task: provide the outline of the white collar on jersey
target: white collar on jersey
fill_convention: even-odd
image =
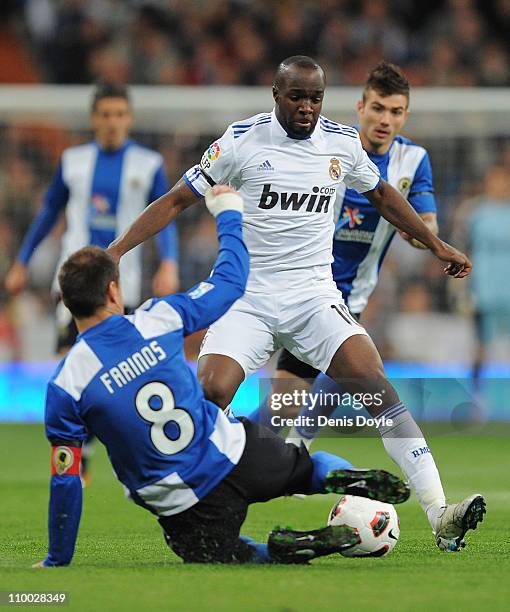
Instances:
[[[271,129],[273,137],[277,138],[288,143],[290,140],[298,142],[301,141],[305,142],[310,141],[315,143],[320,137],[319,120],[316,126],[310,137],[302,139],[293,138],[289,136],[278,120],[275,113],[274,107],[271,114]]]

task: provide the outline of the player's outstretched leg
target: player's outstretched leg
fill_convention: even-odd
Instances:
[[[273,564],[278,563],[287,564],[306,563],[312,559],[335,553],[340,553],[354,546],[360,542],[360,537],[356,530],[347,526],[328,526],[321,529],[308,531],[295,531],[289,528],[276,527],[269,535],[267,544],[257,542],[247,536],[240,536],[233,541],[224,535],[217,539],[208,536],[196,538],[197,532],[193,530],[194,537],[181,534],[172,538],[164,531],[165,540],[168,546],[186,562],[201,563],[240,564],[248,563],[261,564]],[[199,527],[198,531],[199,537],[201,532]]]
[[[312,486],[313,492],[320,493],[334,493],[355,495],[394,504],[405,502],[409,498],[410,492],[409,486],[396,476],[383,470],[354,469],[350,463],[339,457],[323,451],[319,451],[310,455],[313,463]]]
[[[440,476],[430,449],[420,428],[410,413],[400,400],[396,391],[386,377],[381,359],[371,339],[363,334],[349,337],[339,348],[335,354],[327,371],[328,375],[340,382],[349,390],[350,381],[355,381],[353,388],[376,397],[375,393],[384,398],[381,406],[366,406],[370,413],[381,421],[378,427],[385,448],[390,457],[397,463],[410,482],[427,517],[439,547],[446,551],[451,544],[454,550],[459,547],[465,523],[473,524],[473,519],[452,518],[452,513],[445,514],[447,506]],[[449,544],[437,539],[437,535],[443,528],[443,533],[455,533]],[[466,502],[461,502],[456,515],[464,516],[462,509]],[[443,524],[448,525],[448,529],[444,532]],[[482,512],[476,512],[474,516],[481,516]],[[468,499],[474,500],[477,496]],[[480,521],[476,520],[475,525]]]
[[[336,553],[340,553],[354,546],[360,542],[359,534],[352,527],[344,526],[330,526],[311,531],[295,531],[289,528],[283,528],[277,527],[269,534],[267,550],[272,561],[276,563],[306,563],[312,559]]]

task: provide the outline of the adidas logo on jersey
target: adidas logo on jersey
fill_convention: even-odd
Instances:
[[[324,187],[320,188],[315,185],[312,189],[313,193],[281,192],[271,191],[271,184],[264,184],[258,207],[262,209],[272,209],[279,203],[282,210],[287,210],[298,211],[302,209],[307,212],[320,212],[327,213],[330,202],[335,193],[335,188],[329,187]]]
[[[268,160],[266,160],[257,167],[257,171],[259,172],[262,171],[275,171],[275,169]]]

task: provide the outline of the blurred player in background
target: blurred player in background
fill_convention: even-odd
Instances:
[[[334,204],[337,192],[346,186],[364,194],[381,215],[396,228],[427,246],[435,256],[446,263],[445,273],[458,278],[468,276],[472,265],[466,256],[435,236],[399,191],[382,178],[376,165],[367,157],[356,129],[333,122],[320,114],[325,88],[325,76],[321,67],[308,56],[294,56],[283,61],[276,72],[273,89],[275,109],[233,124],[204,154],[200,164],[191,168],[171,191],[148,207],[128,230],[108,248],[116,259],[172,221],[178,213],[195,202],[213,184],[230,182],[238,188],[245,201],[244,233],[252,261],[247,291],[222,318],[210,327],[203,341],[199,362],[199,377],[208,398],[226,409],[244,378],[261,367],[280,346],[288,349],[294,356],[338,381],[348,381],[346,391],[357,390],[369,395],[380,394],[383,399],[379,406],[366,407],[371,414],[382,418],[379,429],[386,449],[409,479],[428,518],[440,549],[457,550],[463,545],[464,534],[481,520],[485,503],[481,495],[473,495],[460,504],[446,506],[445,496],[437,468],[423,434],[385,375],[382,361],[371,339],[348,310],[331,274]]]
[[[52,470],[49,512],[49,550],[46,559],[35,566],[61,566],[71,563],[78,531],[82,505],[82,489],[78,475],[82,440],[91,431],[105,444],[115,472],[133,501],[156,515],[170,547],[186,562],[270,562],[297,563],[352,547],[360,538],[349,526],[329,527],[309,532],[295,532],[288,529],[271,532],[267,546],[239,536],[250,503],[265,501],[289,493],[352,492],[396,504],[408,499],[409,488],[395,476],[376,470],[351,470],[347,461],[323,451],[310,457],[304,446],[298,449],[246,419],[238,420],[205,398],[198,381],[186,363],[183,348],[184,337],[220,318],[245,291],[249,267],[248,253],[242,237],[242,198],[227,186],[217,186],[206,193],[207,207],[216,219],[220,250],[212,275],[186,293],[150,299],[130,315],[125,316],[118,266],[106,252],[89,246],[71,255],[60,269],[59,280],[63,301],[73,314],[80,332],[79,339],[58,367],[48,386],[45,417],[46,433],[52,445]],[[261,468],[267,477],[260,478]]]
[[[26,287],[28,280],[28,264],[40,242],[47,237],[57,221],[61,212],[65,210],[67,228],[62,239],[60,264],[74,251],[86,245],[105,247],[128,226],[151,201],[167,192],[168,186],[162,155],[139,145],[128,137],[133,123],[133,116],[128,92],[125,87],[111,84],[98,85],[94,93],[91,111],[91,122],[95,141],[69,148],[63,152],[59,165],[44,199],[43,207],[27,232],[16,261],[6,275],[5,286],[10,295],[16,295]],[[178,252],[176,228],[171,223],[157,236],[161,262],[153,281],[153,294],[158,295],[170,294],[178,289]],[[129,253],[120,265],[126,309],[131,309],[140,303],[142,286],[142,247]],[[77,334],[76,326],[68,310],[59,300],[57,307],[57,351],[61,356],[72,346]],[[83,477],[87,480],[87,462],[84,454]],[[58,293],[56,276],[53,288]]]
[[[508,275],[510,266],[510,177],[508,169],[504,165],[496,164],[488,169],[484,178],[483,193],[462,203],[455,212],[453,227],[453,235],[470,253],[476,266],[470,282],[471,303],[474,315],[477,344],[472,373],[475,390],[480,391],[481,373],[489,358],[489,347],[503,344],[507,351],[510,346],[510,283],[501,281]]]
[[[438,233],[436,207],[429,156],[424,148],[399,135],[407,120],[410,88],[408,80],[398,66],[382,61],[369,74],[357,109],[359,122],[357,127],[363,147],[371,161],[377,166],[382,176],[406,198],[434,235]],[[352,315],[359,319],[377,283],[381,266],[396,231],[394,226],[384,219],[367,198],[353,190],[344,187],[339,190],[335,210],[335,232],[333,242],[333,277]],[[309,447],[318,428],[316,424],[318,415],[329,416],[338,406],[329,398],[341,396],[342,392],[335,381],[294,357],[289,351],[283,349],[278,360],[273,393],[289,393],[295,389],[311,391],[309,381],[317,379],[311,390],[313,397],[321,398],[311,413],[309,404],[301,407],[301,415],[310,417],[310,427],[293,427],[287,439],[298,444],[301,440]],[[265,401],[258,412],[250,417],[270,427],[272,412]],[[402,236],[417,249],[424,246],[401,231]]]

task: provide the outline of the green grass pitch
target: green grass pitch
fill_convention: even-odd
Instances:
[[[125,501],[120,485],[115,479],[102,448],[97,449],[92,466],[93,483],[84,493],[84,509],[74,562],[70,568],[33,570],[29,565],[45,556],[49,468],[49,449],[40,425],[0,425],[0,591],[68,591],[70,610],[214,610],[264,610],[316,612],[323,610],[459,610],[510,610],[510,479],[509,474],[510,438],[503,436],[437,436],[429,439],[449,498],[455,500],[478,490],[487,496],[488,513],[482,526],[468,534],[467,548],[458,554],[437,551],[424,515],[415,498],[398,508],[401,524],[401,537],[395,550],[385,559],[347,559],[337,556],[320,559],[307,566],[186,566],[166,548],[157,522],[145,511]],[[275,524],[290,525],[298,529],[322,526],[336,497],[330,494],[301,500],[290,498],[252,506],[243,533],[262,539]],[[344,439],[320,439],[315,447],[341,453],[357,465],[396,470],[378,439]]]

